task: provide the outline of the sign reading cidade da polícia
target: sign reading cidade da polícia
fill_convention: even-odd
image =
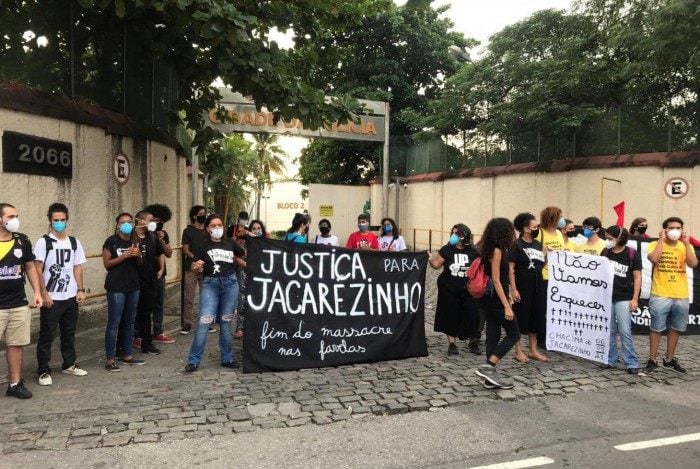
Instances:
[[[282,134],[305,137],[323,137],[337,139],[384,142],[385,136],[385,103],[380,101],[357,100],[371,111],[371,115],[361,115],[359,123],[348,122],[344,124],[334,123],[315,130],[305,128],[303,122],[299,118],[289,121],[279,120],[275,125],[273,114],[263,107],[258,111],[253,101],[226,88],[218,88],[222,98],[218,103],[226,109],[230,121],[223,122],[218,118],[216,109],[210,110],[205,117],[205,121],[209,126],[217,129],[223,133],[259,133]]]

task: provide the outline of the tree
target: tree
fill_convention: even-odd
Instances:
[[[474,45],[475,41],[466,40],[462,35],[451,31],[452,25],[449,20],[439,18],[444,9],[431,8],[430,2],[414,2],[404,7],[398,7],[390,0],[373,0],[374,10],[363,16],[359,25],[338,34],[320,36],[312,41],[299,43],[300,53],[313,62],[315,70],[311,83],[329,93],[346,93],[358,98],[381,100],[389,100],[391,107],[390,134],[394,136],[410,135],[421,128],[416,125],[414,116],[426,112],[429,99],[434,98],[443,83],[443,77],[451,75],[460,65],[447,53],[450,45],[463,47]],[[359,183],[376,174],[378,157],[381,153],[381,144],[335,141],[330,142],[318,139],[303,151],[300,173],[303,183],[315,182],[334,183]]]
[[[278,135],[254,134],[255,141],[252,148],[256,156],[255,167],[253,175],[255,181],[256,199],[256,218],[260,219],[260,211],[261,197],[266,185],[270,185],[272,173],[279,174],[284,171],[284,163],[283,158],[287,156],[286,151],[278,144]]]

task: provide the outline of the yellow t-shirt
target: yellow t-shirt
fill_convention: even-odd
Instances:
[[[554,234],[552,234],[543,229],[540,232],[539,240],[542,244],[544,257],[547,258],[548,247],[551,247],[552,250],[564,250],[564,241],[562,233],[557,229],[554,230]],[[548,264],[545,262],[542,272],[543,279],[548,281]]]
[[[574,243],[568,238],[567,237],[564,241],[563,246],[563,250],[566,251],[572,251],[572,247]]]
[[[654,265],[652,277],[651,294],[657,296],[678,299],[689,299],[688,283],[686,267],[686,248],[683,242],[676,242],[674,246],[664,242],[662,249],[661,257],[658,263]],[[654,241],[648,244],[648,252],[651,253],[656,249],[657,241]]]
[[[587,242],[581,244],[571,243],[570,248],[571,252],[575,252],[581,254],[587,254],[596,256],[600,255],[602,251],[605,247],[605,243],[602,239],[598,239],[598,241],[592,244]]]
[[[12,239],[11,239],[7,241],[0,241],[0,260],[4,258],[14,246],[15,240],[13,237]]]

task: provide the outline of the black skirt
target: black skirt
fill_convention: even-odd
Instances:
[[[464,286],[459,287],[443,282],[439,278],[437,283],[438,289],[438,296],[434,324],[434,331],[443,333],[464,340],[479,336],[479,320],[478,303],[468,292]]]

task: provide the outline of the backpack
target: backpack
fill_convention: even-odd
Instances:
[[[45,267],[46,263],[49,253],[53,248],[53,238],[46,234],[43,237],[46,246],[45,251],[45,256],[42,267],[42,272]],[[75,254],[77,247],[77,242],[76,237],[68,236],[71,246],[73,253]]]
[[[490,279],[486,274],[483,262],[481,257],[477,257],[469,267],[466,274],[467,279],[467,283],[466,287],[468,291],[473,298],[480,298],[484,296],[487,290]]]

